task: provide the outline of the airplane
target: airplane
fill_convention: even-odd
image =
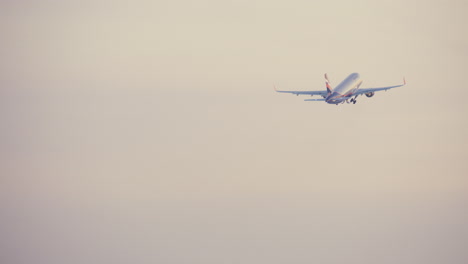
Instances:
[[[292,91],[278,90],[274,87],[276,92],[283,93],[289,93],[297,95],[319,95],[323,97],[319,99],[306,99],[303,101],[324,101],[329,104],[341,104],[345,102],[349,104],[350,103],[356,104],[356,98],[360,95],[364,94],[368,97],[374,96],[375,92],[380,91],[384,91],[406,85],[406,81],[403,77],[403,84],[391,86],[374,88],[359,88],[363,81],[358,73],[352,73],[333,89],[326,73],[324,76],[326,81],[326,90],[318,91]]]

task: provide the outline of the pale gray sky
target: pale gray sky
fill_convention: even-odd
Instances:
[[[42,1],[0,1],[0,49],[1,191],[0,258],[6,263],[402,263],[466,263],[468,182],[468,127],[465,79],[468,57],[466,27],[467,1],[266,1],[262,0],[246,1],[51,1]],[[304,102],[302,97],[274,93],[273,84],[285,89],[323,89],[325,71],[335,85],[353,71],[360,73],[366,87],[400,84],[404,75],[409,85],[370,98],[360,97],[357,105],[329,105],[319,102]]]

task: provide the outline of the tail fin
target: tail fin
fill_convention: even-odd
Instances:
[[[331,94],[333,89],[330,84],[330,82],[326,73],[325,72],[324,78],[325,76],[326,83],[326,87],[329,94]]]

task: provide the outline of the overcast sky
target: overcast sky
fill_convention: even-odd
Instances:
[[[468,133],[466,72],[468,68],[467,1],[404,0],[384,1],[268,1],[264,0],[138,1],[24,1],[0,0],[0,166],[0,263],[42,264],[69,263],[364,263],[467,263]],[[407,86],[380,93],[371,98],[359,97],[357,105],[329,105],[322,102],[303,102],[305,97],[274,93],[273,84],[285,90],[323,90],[326,71],[334,86],[352,72],[359,72],[366,88],[399,84],[406,76]]]

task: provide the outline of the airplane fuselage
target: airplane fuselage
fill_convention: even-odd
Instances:
[[[338,104],[342,103],[348,99],[353,96],[353,94],[359,87],[362,83],[362,81],[358,73],[352,73],[338,85],[336,86],[330,94],[325,97],[325,101],[330,104]]]

